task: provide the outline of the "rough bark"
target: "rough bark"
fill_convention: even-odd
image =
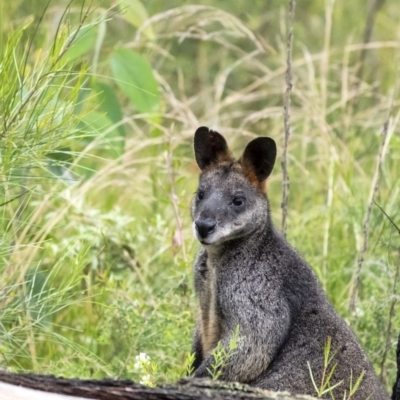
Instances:
[[[15,374],[0,370],[0,398],[6,400],[18,400],[22,399],[37,400],[74,400],[74,398],[104,400],[184,400],[217,399],[223,400],[234,399],[240,400],[244,399],[277,400],[314,400],[307,396],[294,396],[284,392],[276,393],[254,388],[241,384],[220,382],[202,379],[184,379],[175,384],[168,385],[152,388],[136,384],[127,380],[114,380],[110,379],[98,380],[65,379],[47,375]]]

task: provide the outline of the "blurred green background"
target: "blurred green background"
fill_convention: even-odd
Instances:
[[[226,136],[237,156],[250,139],[259,135],[273,136],[279,147],[279,157],[268,188],[274,222],[281,227],[283,120],[289,3],[280,1],[122,1],[0,0],[0,179],[0,367],[15,371],[28,371],[85,377],[126,377],[152,385],[184,376],[196,310],[191,265],[198,246],[191,234],[190,201],[196,187],[198,170],[192,155],[192,135],[199,125],[211,126]],[[395,372],[395,345],[400,326],[396,280],[400,262],[400,236],[370,198],[385,126],[388,121],[386,146],[382,158],[376,201],[399,226],[399,201],[400,179],[399,91],[400,11],[397,0],[304,1],[296,5],[293,45],[292,133],[288,148],[290,184],[288,239],[313,267],[334,306],[352,326],[387,388],[393,384]],[[350,313],[349,304],[356,280],[357,261],[364,243],[363,227],[369,205],[373,207],[367,228],[369,245],[364,255],[355,312]]]

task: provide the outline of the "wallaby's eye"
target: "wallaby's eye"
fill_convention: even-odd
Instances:
[[[201,200],[204,198],[204,191],[200,190],[197,192],[197,197],[200,201]]]
[[[234,206],[239,207],[244,205],[245,199],[243,197],[239,196],[236,196],[234,197],[232,202]]]

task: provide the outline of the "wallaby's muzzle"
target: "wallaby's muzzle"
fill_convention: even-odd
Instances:
[[[215,231],[216,223],[213,219],[209,218],[200,218],[195,221],[195,223],[196,231],[200,239],[204,239]]]

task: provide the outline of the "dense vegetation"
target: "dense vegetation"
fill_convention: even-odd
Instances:
[[[191,236],[190,201],[196,186],[198,171],[192,156],[192,136],[197,126],[206,125],[220,130],[238,152],[250,138],[263,134],[275,138],[282,152],[288,4],[277,1],[243,1],[204,0],[191,4],[186,1],[71,1],[14,0],[0,2],[0,179],[0,367],[82,377],[118,376],[151,383],[177,379],[184,373],[195,312],[191,266],[198,245]],[[400,261],[400,236],[389,220],[371,200],[375,179],[378,183],[375,200],[395,222],[399,224],[400,159],[399,94],[400,9],[397,0],[353,1],[298,1],[295,15],[292,64],[293,82],[288,167],[290,178],[288,239],[312,265],[334,305],[352,326],[388,388],[394,382],[395,344],[400,325],[396,279]],[[268,187],[274,222],[281,227],[282,173],[278,161]],[[356,285],[359,256],[363,257],[354,313],[350,312],[349,301]],[[364,225],[368,234],[368,247],[363,253]],[[386,134],[386,143],[378,169],[378,156]],[[371,218],[364,224],[371,207]]]

